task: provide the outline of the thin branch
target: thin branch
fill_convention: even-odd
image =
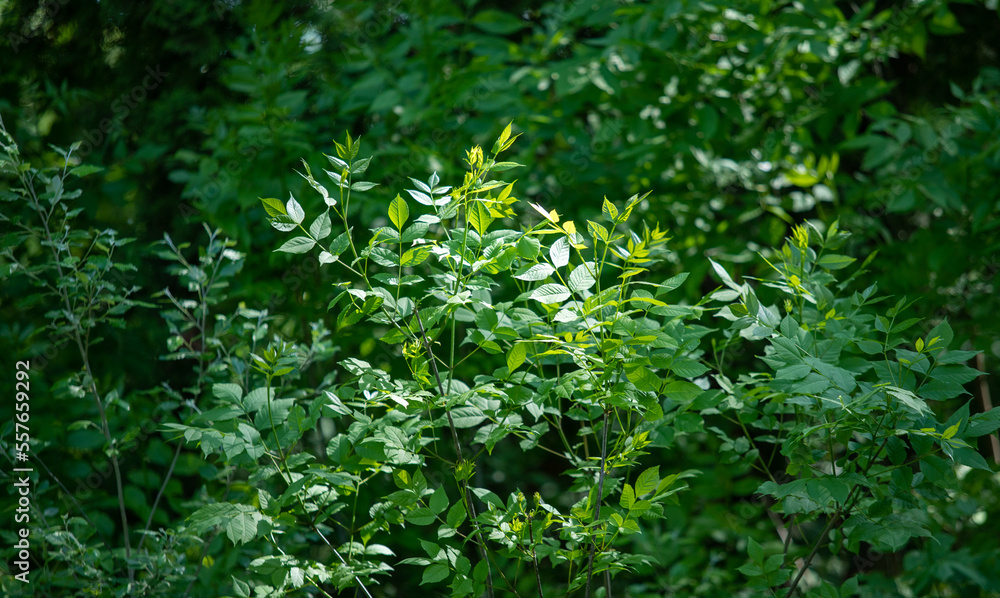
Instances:
[[[491,598],[493,597],[493,588],[492,569],[489,562],[489,558],[482,532],[479,526],[471,492],[468,485],[468,480],[463,480],[462,485],[464,486],[466,503],[470,520],[475,528],[482,557],[487,566],[487,595]],[[434,354],[417,308],[415,314],[420,330],[422,340],[434,373],[440,396],[444,399],[446,397]],[[446,414],[452,435],[456,456],[460,462],[463,458],[463,454],[451,413],[446,408]]]
[[[993,408],[990,391],[986,376],[986,370],[985,357],[984,353],[978,353],[976,357],[976,368],[985,375],[978,376],[980,395],[984,414]],[[991,449],[995,463],[1000,464],[1000,440],[996,434],[989,435]]]
[[[608,427],[608,412],[605,408],[604,415],[604,422],[602,436],[601,467],[599,477],[599,483],[595,509],[594,522],[595,525],[599,522],[606,471]],[[585,598],[589,598],[590,594],[590,587],[593,571],[593,565],[596,549],[596,539],[592,539],[587,572]],[[609,580],[606,576],[606,589],[610,598],[610,585]]]

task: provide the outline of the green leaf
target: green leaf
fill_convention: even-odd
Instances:
[[[328,210],[316,218],[309,229],[310,234],[318,241],[324,239],[331,234],[332,230],[331,221]]]
[[[761,565],[764,563],[764,551],[760,544],[756,542],[753,538],[748,538],[748,554],[751,560],[755,563]]]
[[[212,388],[213,396],[225,402],[235,404],[239,404],[243,394],[240,386],[236,384],[226,383],[222,384],[214,384]]]
[[[657,289],[655,296],[657,297],[679,287],[688,277],[690,273],[684,272],[673,277],[661,283]]]
[[[827,270],[838,270],[847,267],[856,260],[856,258],[835,254],[825,254],[817,262],[818,265]]]
[[[549,263],[538,263],[526,267],[522,267],[513,277],[517,279],[527,281],[539,281],[547,278],[556,271]]]
[[[367,438],[360,443],[356,448],[356,452],[363,458],[378,462],[382,462],[386,460],[385,445],[385,441],[373,438]]]
[[[655,491],[660,481],[658,470],[658,466],[654,466],[643,471],[639,476],[636,482],[635,491],[637,496],[641,496]]]
[[[894,324],[890,331],[893,333],[898,333],[906,330],[913,326],[913,325],[922,321],[922,318],[911,318],[895,324]]]
[[[348,233],[344,232],[334,238],[329,247],[329,253],[334,256],[338,256],[346,250],[350,245],[350,241]]]
[[[436,515],[441,513],[450,506],[446,491],[444,486],[440,486],[433,493],[429,502],[429,506],[432,513]]]
[[[344,434],[339,434],[331,439],[326,449],[326,454],[334,464],[341,464],[345,462],[349,455],[352,447],[349,438]]]
[[[491,171],[502,172],[513,168],[520,167],[524,167],[525,165],[515,162],[507,161],[502,162],[498,162],[494,163],[490,169]]]
[[[468,218],[470,223],[477,232],[481,235],[485,234],[493,220],[493,219],[483,201],[477,200],[469,206],[468,213]]]
[[[541,303],[548,304],[562,303],[570,297],[570,291],[564,286],[560,284],[549,283],[541,286],[533,291],[529,298],[533,299]]]
[[[377,186],[379,184],[365,181],[360,181],[352,184],[350,188],[354,191],[364,192],[369,190]]]
[[[966,447],[957,447],[952,449],[952,455],[956,463],[984,471],[991,472],[991,468],[981,454],[977,450]]]
[[[502,147],[510,137],[511,132],[512,122],[510,122],[505,128],[494,144],[492,152],[494,155],[500,152]]]
[[[383,267],[395,267],[399,265],[399,256],[395,253],[383,247],[373,247],[369,252],[371,259]]]
[[[952,364],[962,364],[975,358],[981,351],[973,351],[951,350],[944,353],[939,353],[935,359],[935,363],[939,365]]]
[[[724,268],[716,262],[710,258],[708,258],[713,269],[725,285],[731,289],[740,293],[742,292],[741,287],[737,285]]]
[[[236,513],[235,505],[228,503],[213,503],[205,506],[192,513],[189,518],[189,529],[195,533],[202,534],[211,529]]]
[[[467,513],[465,507],[464,502],[460,501],[454,504],[449,510],[446,520],[449,526],[453,528],[456,528],[464,522],[467,516]]]
[[[477,425],[486,419],[482,412],[479,408],[472,406],[463,406],[451,410],[452,420],[456,428],[469,428]]]
[[[295,254],[301,254],[310,251],[315,245],[315,240],[304,236],[299,236],[286,241],[284,244],[274,251],[277,252],[285,252]]]
[[[524,236],[517,241],[517,251],[519,256],[528,260],[534,260],[538,256],[540,248],[540,241],[534,237]]]
[[[370,157],[361,159],[354,162],[351,166],[351,173],[360,175],[364,173],[367,169],[372,158],[370,155]]]
[[[932,412],[926,402],[909,391],[901,388],[886,385],[885,389],[887,393],[901,402],[911,411],[917,415],[932,415]]]
[[[305,217],[305,211],[290,193],[290,197],[285,206],[287,215],[291,217],[296,224],[301,224]]]
[[[675,359],[669,369],[678,376],[685,378],[692,378],[700,376],[707,372],[709,368],[698,362],[687,359]]]
[[[669,383],[663,390],[662,393],[665,397],[680,403],[686,403],[692,401],[696,398],[703,392],[701,388],[693,383],[685,381],[677,381]]]
[[[78,177],[84,177],[104,170],[104,168],[99,166],[89,165],[83,165],[75,167],[69,170],[69,174],[74,175]]]
[[[417,507],[408,513],[405,518],[408,522],[422,526],[429,525],[436,520],[436,515],[431,509],[424,507]]]
[[[428,232],[429,225],[424,222],[417,221],[402,232],[401,242],[408,243],[424,238],[424,235]]]
[[[636,501],[636,494],[634,490],[630,485],[625,483],[619,503],[623,508],[630,509],[632,508]]]
[[[897,552],[905,546],[911,538],[920,536],[928,537],[932,534],[917,520],[904,513],[890,514],[879,522],[871,522],[865,521],[854,527],[850,534],[850,541],[852,546],[861,540],[873,545],[877,550],[885,552]]]
[[[493,9],[487,9],[479,12],[473,17],[472,22],[476,27],[488,33],[496,35],[507,35],[520,30],[528,26],[528,23],[510,13],[504,11]]]
[[[657,391],[661,385],[661,381],[659,377],[645,366],[639,366],[626,372],[627,377],[636,387],[639,391]]]
[[[946,319],[931,330],[926,337],[926,345],[929,350],[946,348],[953,342],[954,335],[952,330]]]
[[[450,571],[447,565],[435,561],[424,570],[420,585],[437,582],[445,579],[450,575]]]
[[[619,215],[618,208],[605,197],[602,206],[602,213],[609,222],[616,223]]]
[[[595,285],[596,281],[590,270],[591,263],[587,263],[576,267],[570,275],[568,282],[569,289],[575,292],[579,292],[587,290]]]
[[[565,266],[568,264],[570,256],[570,246],[567,237],[560,237],[551,245],[549,253],[552,265],[558,268]]]
[[[238,578],[235,575],[231,576],[233,581],[233,587],[234,591],[239,598],[250,598],[251,594],[251,589],[248,583]]]
[[[281,215],[288,215],[283,202],[275,198],[260,198],[267,215],[272,218]]]
[[[424,262],[432,254],[432,248],[428,245],[419,245],[408,250],[404,253],[400,262],[402,266],[416,266]]]
[[[976,379],[983,373],[978,370],[964,365],[946,365],[934,367],[929,374],[931,378],[948,383],[963,385]]]
[[[258,532],[258,525],[260,521],[270,522],[270,518],[266,517],[255,508],[249,505],[236,504],[230,506],[234,507],[234,512],[230,514],[225,526],[226,533],[229,538],[234,544],[244,544],[256,539]]]
[[[609,234],[606,228],[601,224],[588,220],[587,223],[589,233],[594,241],[600,240],[604,242],[607,242],[609,238]]]
[[[273,228],[282,232],[289,232],[296,229],[298,225],[290,215],[280,214],[271,219],[270,222]]]
[[[391,221],[398,231],[402,231],[403,228],[409,217],[409,210],[406,202],[398,193],[395,198],[391,201],[388,214]]]
[[[991,433],[1000,428],[1000,408],[992,408],[991,410],[972,416],[965,434],[969,436],[976,437]]]
[[[883,344],[879,342],[868,340],[860,340],[856,342],[859,349],[860,349],[867,354],[872,355],[883,353]]]
[[[526,358],[526,345],[523,343],[515,343],[508,352],[506,358],[506,362],[509,372],[513,372],[525,362]]]

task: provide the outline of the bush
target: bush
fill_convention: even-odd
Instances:
[[[958,398],[980,372],[964,365],[976,352],[949,350],[953,334],[945,321],[925,335],[912,333],[922,321],[904,315],[911,301],[879,296],[875,285],[852,291],[852,281],[870,264],[839,253],[849,236],[835,221],[825,228],[799,224],[781,248],[761,253],[773,273],[755,284],[736,282],[720,263],[707,261],[722,284],[695,303],[673,297],[688,275],[662,276],[670,238],[658,224],[635,220],[648,204],[645,194],[602,203],[600,213],[581,225],[533,202],[522,216],[514,182],[500,178],[523,165],[498,159],[517,140],[509,124],[487,153],[477,145],[466,152],[462,183],[443,186],[436,173],[395,197],[364,235],[351,226],[348,210],[376,184],[361,180],[372,162],[349,135],[328,158],[333,192],[315,178],[307,161],[300,174],[322,201],[261,199],[273,229],[293,235],[276,250],[340,273],[331,291],[307,290],[336,317],[312,323],[308,342],[286,338],[287,317],[239,305],[225,312],[225,291],[247,257],[211,228],[196,261],[167,235],[156,251],[189,293],[158,292],[171,337],[166,358],[195,361],[189,388],[164,391],[158,427],[178,444],[151,506],[135,498],[120,468],[130,439],[142,437],[117,389],[105,391],[90,366],[91,329],[121,321],[138,290],[112,281],[114,248],[126,243],[113,231],[74,231],[65,180],[90,172],[65,151],[60,169],[25,166],[9,136],[3,149],[20,187],[7,194],[17,237],[5,243],[6,279],[33,281],[48,292],[34,297],[54,304],[48,332],[74,340],[83,370],[64,383],[71,396],[91,398],[98,428],[115,473],[120,544],[87,516],[97,502],[82,504],[59,482],[80,517],[65,514],[54,489],[33,473],[41,557],[34,574],[50,587],[120,595],[188,595],[196,584],[227,584],[237,596],[278,596],[293,592],[410,592],[427,583],[454,596],[509,594],[655,595],[662,587],[687,588],[690,595],[879,595],[886,581],[875,565],[886,554],[913,564],[940,559],[942,545],[957,559],[981,533],[987,490],[972,495],[973,470],[991,471],[974,442],[1000,427],[996,411],[973,415],[968,404],[942,418],[930,403]],[[717,542],[735,541],[750,558],[723,556],[732,567],[706,570],[701,581],[691,579],[674,546],[657,545],[668,529],[682,543],[703,540],[688,484],[718,485],[738,478],[759,499],[741,503],[729,488],[732,508],[715,516]],[[972,552],[959,576],[907,567],[894,573],[893,587],[996,591],[1000,586],[986,553]],[[381,364],[340,352],[335,343],[366,320],[383,347]],[[187,461],[200,478],[196,493],[168,490],[185,443],[201,449]],[[155,531],[152,522],[162,496],[177,496],[171,505],[185,520]],[[754,368],[734,369],[729,354],[762,350]],[[128,512],[146,515],[143,532],[130,522]],[[4,433],[3,449],[28,452]],[[48,253],[25,250],[35,239]],[[4,580],[11,595],[25,587]]]

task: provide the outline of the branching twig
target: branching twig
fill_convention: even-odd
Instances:
[[[466,478],[462,482],[470,520],[475,528],[481,553],[487,568],[487,595],[491,598],[493,597],[493,589],[492,570],[489,563],[488,553],[483,535],[478,523],[472,495]],[[419,311],[415,310],[415,314],[420,330],[423,343],[433,370],[440,395],[443,399],[446,397],[433,351],[419,315]],[[446,410],[446,414],[451,432],[457,457],[460,462],[463,458],[461,447],[450,411]]]

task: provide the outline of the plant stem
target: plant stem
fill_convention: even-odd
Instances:
[[[794,593],[800,581],[810,566],[813,559],[818,552],[823,540],[841,517],[839,510],[828,522],[815,543],[810,553],[804,562],[796,577],[793,581],[788,592],[787,596],[791,597]]]
[[[608,427],[608,409],[604,410],[604,422],[602,434],[601,465],[598,490],[596,501],[594,520],[595,525],[599,522],[606,471]],[[589,558],[586,585],[585,598],[589,598],[590,594],[590,587],[593,571],[593,565],[596,549],[596,540],[592,540]],[[606,589],[610,598],[610,585],[609,580],[606,576]]]
[[[115,477],[119,510],[123,533],[128,574],[130,582],[134,581],[134,569],[129,562],[131,558],[131,549],[127,516],[124,501],[122,478],[117,455],[103,403],[96,384],[89,360],[89,343],[84,343],[84,335],[81,330],[81,318],[77,317],[66,288],[56,284],[57,292],[66,308],[68,321],[72,328],[72,334],[83,362],[86,379],[98,408],[102,432],[107,443]],[[31,181],[20,170],[21,161],[17,158],[15,165],[19,172],[21,182],[30,194],[32,206],[39,215],[45,231],[45,236],[51,247],[58,276],[63,280],[64,274],[60,252],[50,229],[48,216],[42,208]],[[67,176],[66,171],[69,161],[69,154],[67,154],[62,179]]]
[[[462,484],[464,491],[466,506],[470,520],[475,528],[481,555],[487,567],[487,596],[493,598],[493,586],[492,571],[484,538],[480,527],[476,519],[477,515],[474,506],[472,494],[469,488],[467,479],[463,479]],[[434,355],[419,314],[419,309],[415,313],[420,329],[422,340],[434,373],[440,396],[443,400],[446,396]],[[453,440],[454,447],[459,463],[463,458],[463,454],[451,413],[446,408],[446,414]]]

